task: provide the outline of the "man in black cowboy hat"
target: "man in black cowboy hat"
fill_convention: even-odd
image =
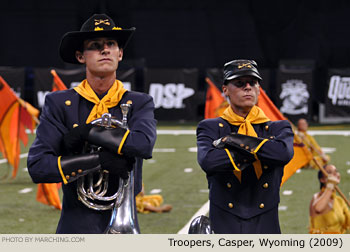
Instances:
[[[30,149],[28,157],[28,169],[34,183],[52,183],[63,182],[63,202],[61,216],[56,233],[104,233],[111,217],[111,210],[98,211],[88,208],[78,200],[77,191],[77,179],[96,170],[107,170],[109,174],[109,187],[108,192],[117,192],[119,177],[127,178],[129,170],[134,169],[135,175],[135,194],[141,191],[141,172],[143,159],[151,158],[153,148],[156,138],[156,121],[154,117],[154,104],[152,98],[146,94],[125,90],[121,81],[117,80],[116,72],[119,63],[122,59],[124,50],[135,29],[123,29],[116,26],[111,18],[104,14],[96,14],[89,18],[82,26],[80,31],[70,32],[63,36],[59,50],[61,58],[66,62],[86,65],[86,78],[76,88],[47,94],[40,120],[41,122],[37,129],[37,136]],[[128,129],[121,127],[110,129],[90,124],[107,112],[120,121],[123,119],[120,104],[129,104],[128,123]],[[90,146],[98,146],[103,148],[97,149]]]
[[[224,69],[224,82],[222,88],[230,104],[221,117],[201,121],[198,126],[197,131],[198,161],[201,167],[206,173],[209,187],[210,209],[209,216],[212,230],[216,233],[280,233],[278,214],[279,190],[284,166],[289,162],[293,155],[293,133],[289,122],[285,121],[272,122],[256,104],[258,100],[259,90],[259,81],[262,80],[255,61],[251,60],[234,60],[225,64]]]

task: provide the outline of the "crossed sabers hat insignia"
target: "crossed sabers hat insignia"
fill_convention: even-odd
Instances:
[[[252,68],[252,65],[249,63],[243,63],[245,64],[240,64],[238,65],[238,69],[245,68],[243,67]]]
[[[110,25],[110,23],[108,19],[102,20],[103,19],[98,20],[96,19],[94,20],[95,22],[95,26],[96,26],[103,23],[103,24],[108,25]]]

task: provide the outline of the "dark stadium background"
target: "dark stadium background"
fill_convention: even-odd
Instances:
[[[314,107],[313,113],[317,114],[317,103],[324,102],[327,82],[327,69],[349,67],[350,45],[349,18],[350,2],[346,0],[291,0],[287,1],[269,0],[179,0],[173,1],[145,0],[37,0],[33,1],[17,0],[2,0],[0,11],[0,66],[27,67],[44,67],[73,68],[62,62],[58,54],[58,47],[62,35],[68,31],[79,30],[83,22],[94,13],[105,13],[112,17],[119,26],[127,28],[134,26],[137,30],[125,53],[124,64],[139,68],[197,68],[199,72],[199,90],[205,91],[205,68],[222,68],[224,63],[235,58],[246,58],[255,59],[261,68],[271,70],[267,94],[273,94],[276,88],[276,72],[281,63],[285,61],[289,62],[304,60],[312,64],[314,75],[312,91]],[[26,100],[31,100],[27,94]]]

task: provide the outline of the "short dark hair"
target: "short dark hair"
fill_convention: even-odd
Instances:
[[[325,177],[324,173],[320,170],[318,172],[318,179],[320,183],[320,189],[321,189],[326,186],[326,184],[321,182],[321,179],[324,178],[325,178]],[[326,171],[327,164],[323,166],[324,170]]]

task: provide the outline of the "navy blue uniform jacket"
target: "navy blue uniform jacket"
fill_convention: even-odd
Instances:
[[[62,178],[59,172],[58,165],[58,156],[69,155],[63,146],[63,135],[67,133],[72,129],[74,124],[82,125],[86,123],[86,120],[94,104],[86,100],[82,97],[73,89],[54,92],[47,95],[40,119],[40,123],[37,129],[36,137],[29,151],[28,160],[28,168],[30,175],[35,183],[53,183],[62,182]],[[128,114],[128,124],[130,132],[122,148],[122,154],[129,156],[136,157],[135,184],[135,194],[141,191],[142,181],[142,160],[151,158],[152,154],[152,150],[156,139],[156,121],[154,118],[154,105],[152,97],[143,93],[126,91],[119,104],[115,107],[108,109],[110,113],[119,120],[122,120],[120,104],[130,101],[132,102],[131,108]],[[78,199],[76,189],[77,185],[76,180],[63,186],[63,200],[61,216],[56,233],[103,233],[109,222],[111,215],[111,210],[103,211],[98,211],[90,209],[83,205]],[[118,187],[118,179],[115,178],[116,183],[113,187]]]
[[[289,122],[285,121],[281,121],[269,122],[261,124],[252,124],[258,137],[270,139],[258,150],[257,155],[262,165],[263,173],[258,181],[254,171],[252,164],[242,171],[242,177],[241,184],[233,173],[234,168],[225,150],[215,148],[212,144],[213,141],[218,139],[238,130],[238,126],[234,126],[230,124],[225,120],[221,118],[202,120],[197,127],[198,160],[199,164],[206,174],[210,191],[209,194],[210,203],[223,210],[243,219],[251,218],[277,207],[279,202],[279,190],[284,166],[290,161],[293,156],[293,133]]]

